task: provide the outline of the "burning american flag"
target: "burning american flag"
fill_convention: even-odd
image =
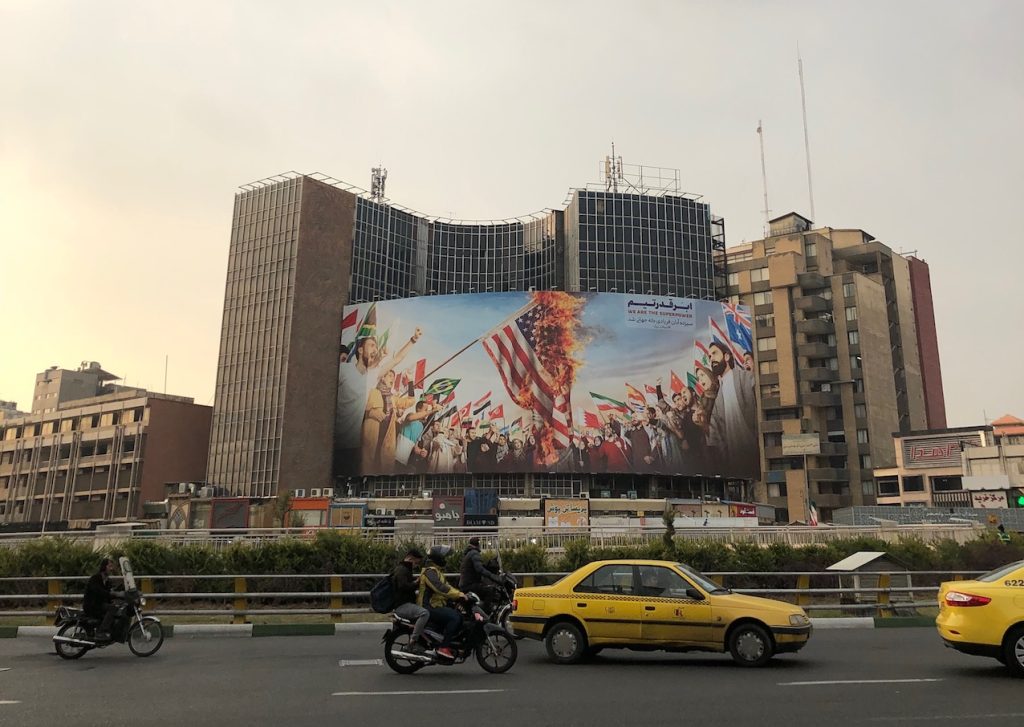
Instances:
[[[565,449],[571,445],[572,429],[569,394],[579,362],[573,357],[578,346],[573,333],[583,301],[561,292],[535,292],[529,305],[519,311],[482,337],[483,346],[498,370],[508,394],[517,405],[534,413],[534,420],[539,426],[538,447],[544,460],[557,459],[556,449]]]

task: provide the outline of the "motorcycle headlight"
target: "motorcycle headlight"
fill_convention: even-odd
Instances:
[[[810,620],[806,614],[792,614],[789,619],[791,625],[796,626],[804,626],[809,624]]]
[[[145,605],[146,603],[146,599],[145,597],[141,597],[140,600],[140,605]]]

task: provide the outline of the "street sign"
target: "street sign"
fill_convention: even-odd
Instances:
[[[782,435],[782,446],[783,454],[787,456],[794,455],[815,455],[820,454],[820,441],[818,433],[809,433],[805,434]]]

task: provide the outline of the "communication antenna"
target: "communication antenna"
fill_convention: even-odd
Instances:
[[[798,69],[800,84],[804,134],[807,169],[808,187],[810,207],[810,218],[814,222],[815,216],[811,169],[811,162],[810,155],[805,92],[802,60],[798,46]]]
[[[382,202],[385,198],[385,187],[388,171],[381,165],[372,168],[371,181],[371,196],[374,201]]]
[[[763,133],[763,122],[759,120],[757,131],[759,138],[763,189],[764,207],[763,212],[765,216],[765,221],[764,236],[767,237],[769,232],[770,212],[767,188],[766,165],[765,158]]]
[[[618,184],[620,180],[624,180],[622,156],[616,156],[614,142],[611,143],[611,156],[606,157],[604,167],[604,171],[606,191],[618,192]]]

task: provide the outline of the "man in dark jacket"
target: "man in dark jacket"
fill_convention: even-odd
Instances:
[[[110,641],[110,631],[116,609],[113,603],[113,598],[122,594],[112,590],[110,579],[113,564],[110,558],[103,558],[98,571],[89,578],[84,595],[83,610],[86,616],[102,620],[96,632],[96,640],[101,641]]]
[[[488,607],[493,604],[494,596],[492,583],[501,585],[501,578],[487,569],[482,561],[479,537],[474,536],[470,539],[461,564],[460,573],[459,589],[465,592],[475,592]]]
[[[400,617],[415,621],[414,629],[408,649],[411,653],[420,654],[424,653],[425,649],[419,642],[429,617],[429,611],[416,603],[419,585],[419,578],[412,573],[422,562],[424,554],[416,548],[410,548],[402,561],[397,564],[391,575],[394,588],[395,604],[394,613]]]

